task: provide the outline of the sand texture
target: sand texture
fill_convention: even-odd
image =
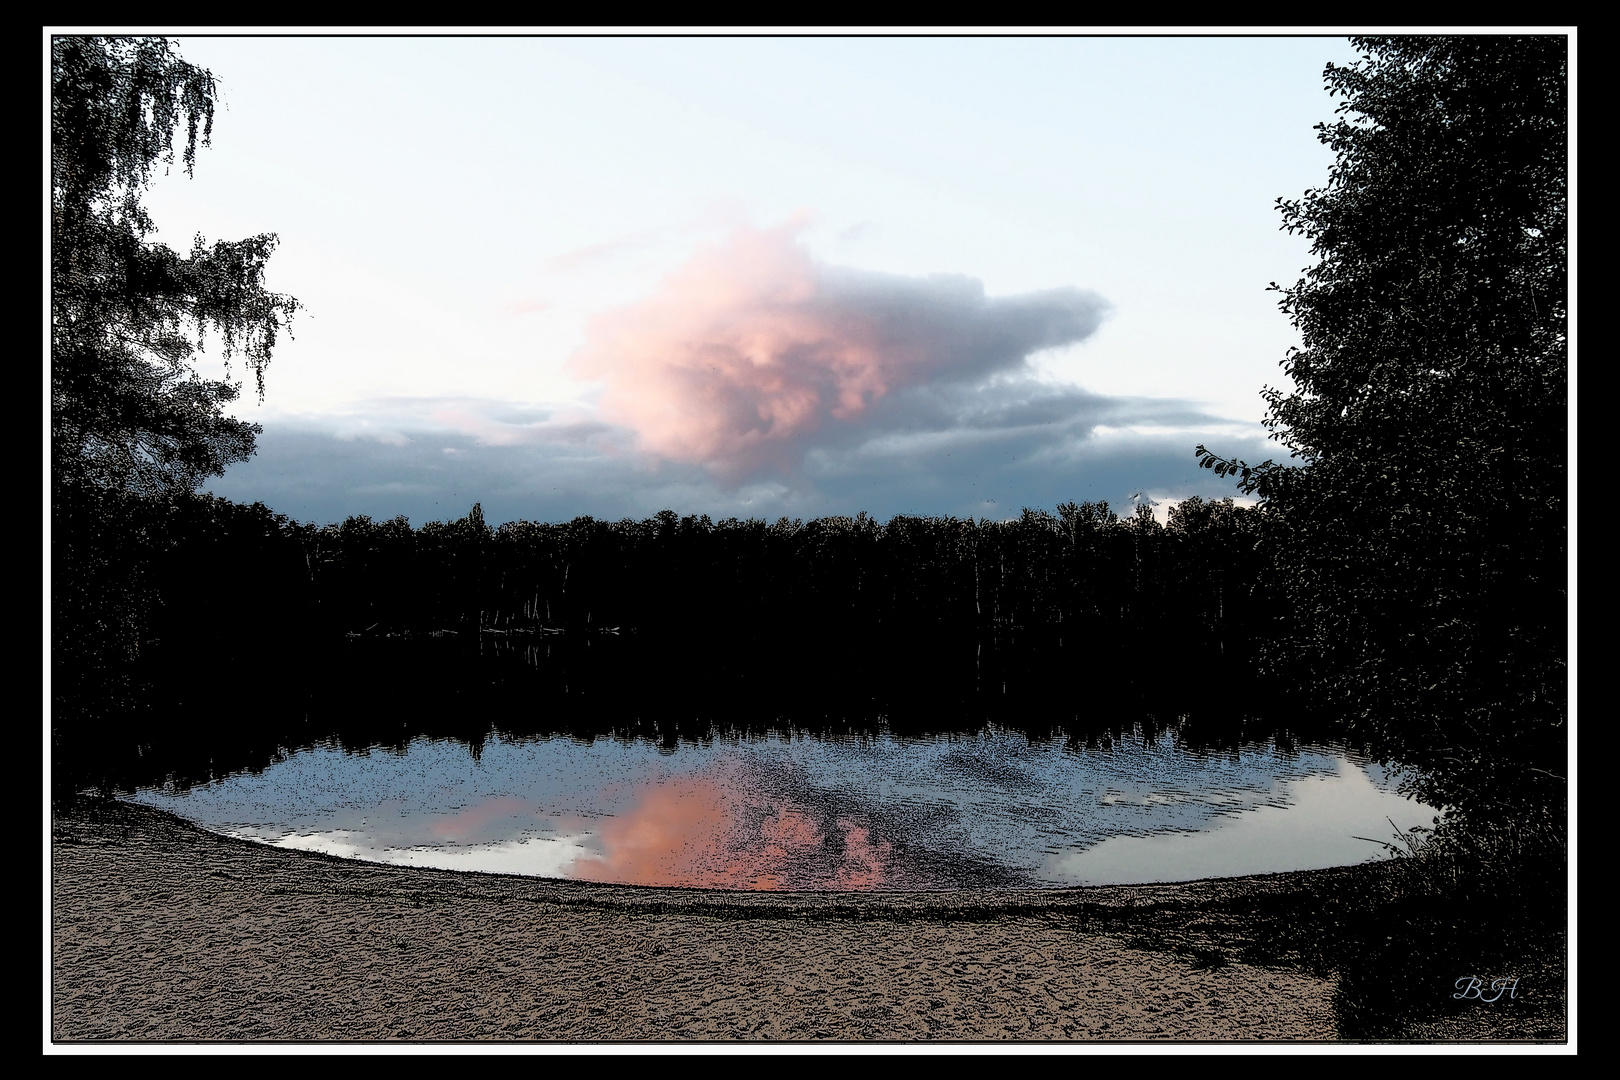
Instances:
[[[107,803],[56,817],[52,848],[51,1032],[54,1041],[538,1040],[542,1041],[1333,1040],[1332,980],[1285,967],[1251,966],[1199,948],[1233,936],[1215,900],[1290,889],[1291,875],[1160,886],[963,894],[748,894],[622,887],[375,865],[252,844],[208,833],[166,813],[122,803]]]

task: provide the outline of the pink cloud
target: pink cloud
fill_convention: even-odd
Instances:
[[[805,224],[801,216],[774,230],[737,229],[725,244],[701,250],[644,301],[592,320],[587,343],[570,363],[574,374],[604,383],[601,417],[634,430],[641,448],[671,460],[705,464],[726,479],[769,469],[791,472],[810,446],[872,426],[880,402],[904,389],[935,381],[963,381],[1020,366],[1030,351],[1081,339],[1093,330],[1106,305],[1093,295],[1067,289],[1009,299],[987,299],[979,283],[963,277],[904,278],[828,267],[815,262],[794,237]]]

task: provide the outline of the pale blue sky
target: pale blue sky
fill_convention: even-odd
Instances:
[[[267,399],[238,410],[266,427],[259,456],[213,484],[214,491],[319,522],[354,514],[458,517],[477,498],[492,519],[644,516],[658,509],[745,516],[920,512],[1002,516],[1068,499],[1174,498],[1232,490],[1193,464],[1196,442],[1264,457],[1261,386],[1283,379],[1279,364],[1294,336],[1266,283],[1294,281],[1310,260],[1304,240],[1281,233],[1273,202],[1325,183],[1331,158],[1311,129],[1334,114],[1321,70],[1355,58],[1345,38],[1287,36],[950,38],[180,37],[180,53],[221,80],[214,138],[189,181],[178,171],[154,185],[147,204],[167,243],[279,233],[269,284],[307,305],[267,372]],[[826,407],[753,467],[683,451],[624,408],[663,348],[687,346],[730,316],[705,308],[706,330],[659,329],[606,385],[569,362],[668,289],[672,271],[741,252],[742,237],[768,237],[783,260],[802,259],[818,283],[856,281],[861,313],[937,294],[938,274],[979,282],[988,306],[957,311],[969,328],[997,305],[1038,320],[1096,300],[1096,329],[1013,335],[1019,342],[1068,341],[1032,354],[915,362],[854,412]],[[815,317],[836,327],[849,311],[832,304]],[[674,416],[703,403],[690,395],[666,404]]]

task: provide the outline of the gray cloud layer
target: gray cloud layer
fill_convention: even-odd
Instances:
[[[1234,437],[1232,425],[1179,401],[1107,397],[1040,380],[1028,362],[1033,352],[1083,341],[1096,331],[1109,307],[1099,295],[1072,288],[988,298],[980,281],[960,276],[906,277],[820,265],[794,239],[799,223],[772,230],[738,230],[726,243],[701,251],[642,301],[596,319],[571,367],[604,387],[598,408],[550,408],[465,398],[375,401],[319,423],[267,425],[258,459],[232,469],[212,490],[322,524],[356,514],[421,521],[459,517],[477,500],[490,520],[643,517],[660,510],[751,517],[917,513],[999,517],[1072,499],[1123,502],[1135,491],[1166,497],[1230,494],[1233,486],[1196,467],[1192,446],[1203,440],[1235,454],[1266,455],[1257,427]]]
[[[797,476],[726,484],[701,465],[673,463],[630,453],[606,452],[591,440],[489,442],[461,432],[413,431],[387,442],[372,438],[342,438],[318,428],[268,424],[257,456],[212,484],[214,493],[242,501],[262,501],[293,518],[325,524],[357,513],[383,519],[403,514],[416,523],[460,517],[477,500],[490,520],[564,520],[584,514],[610,519],[644,517],[664,508],[723,517],[809,517],[866,511],[884,520],[900,512],[1005,517],[1026,506],[1050,508],[1063,501],[1106,500],[1120,508],[1135,491],[1169,497],[1233,495],[1233,485],[1196,466],[1191,447],[1200,440],[1251,458],[1276,455],[1260,434],[1233,435],[1230,424],[1172,401],[1108,398],[1026,380],[1005,380],[976,386],[918,388],[887,403],[881,426],[809,449]],[[1139,435],[1098,426],[1175,426],[1174,434]]]

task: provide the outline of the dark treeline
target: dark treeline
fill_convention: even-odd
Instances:
[[[619,630],[666,638],[756,639],[820,651],[811,642],[826,642],[838,652],[917,650],[916,645],[1001,653],[1077,644],[1097,649],[1160,643],[1169,634],[1186,646],[1190,634],[1219,652],[1246,644],[1257,514],[1233,505],[1192,500],[1173,509],[1166,529],[1145,509],[1122,521],[1104,504],[1064,504],[1055,515],[1031,509],[1009,522],[902,516],[883,524],[865,515],[801,521],[723,520],[663,513],[645,521],[485,524],[477,506],[466,519],[411,529],[405,521],[376,522],[360,517],[322,530],[286,528],[309,570],[313,623],[326,633],[419,633],[441,630],[509,634]]]
[[[1040,737],[1117,738],[1174,724],[1196,742],[1214,746],[1275,731],[1231,680],[1248,674],[1267,610],[1259,589],[1259,512],[1226,501],[1185,500],[1162,526],[1145,507],[1122,519],[1102,503],[1069,504],[1002,522],[931,517],[720,520],[664,512],[646,521],[485,524],[479,506],[463,519],[420,526],[358,517],[322,528],[205,495],[160,501],[125,499],[115,527],[72,529],[74,606],[58,596],[57,728],[84,737],[64,760],[102,784],[208,778],[245,752],[240,768],[316,738],[400,746],[419,733],[461,738],[476,748],[489,732],[676,739],[783,729],[915,732],[972,731],[990,720]],[[136,614],[113,624],[101,617],[111,608]],[[221,738],[252,746],[224,752]]]

